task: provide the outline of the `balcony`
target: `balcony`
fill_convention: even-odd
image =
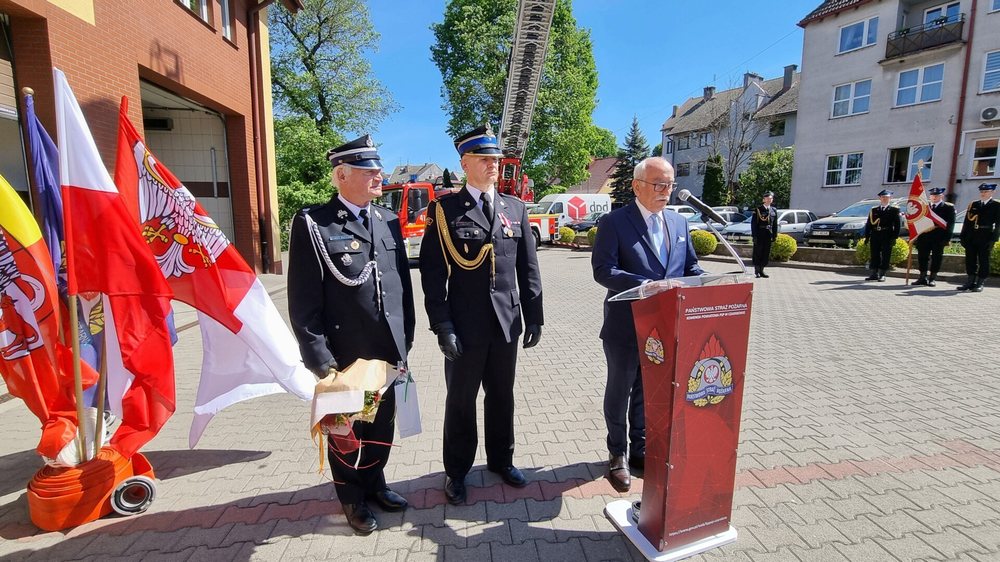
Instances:
[[[965,20],[965,14],[958,14],[957,17],[947,18],[940,18],[925,24],[899,30],[889,34],[886,50],[886,60],[898,58],[922,51],[955,43],[961,43],[962,39]]]

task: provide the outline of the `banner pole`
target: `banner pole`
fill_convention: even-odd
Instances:
[[[106,338],[101,338],[102,344],[101,357],[98,383],[96,395],[97,405],[97,414],[93,453],[96,459],[101,448],[103,439],[105,404],[105,399],[107,380],[107,359]]]
[[[908,241],[907,265],[904,280],[904,285],[909,285],[909,280],[910,272],[912,265],[912,252],[915,238]]]
[[[78,317],[78,296],[70,293],[69,298],[70,330],[73,361],[74,392],[78,419],[77,422],[78,436],[77,444],[81,462],[88,461],[86,448],[83,422],[84,416],[82,377],[80,363],[81,359],[80,352]]]

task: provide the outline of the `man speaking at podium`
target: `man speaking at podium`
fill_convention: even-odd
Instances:
[[[631,302],[608,302],[608,298],[649,281],[702,274],[689,234],[687,221],[680,215],[664,208],[669,202],[674,186],[674,171],[670,163],[660,157],[650,157],[641,162],[634,168],[632,186],[636,197],[635,201],[603,217],[596,236],[592,256],[594,279],[608,290],[604,305],[604,322],[601,333],[608,368],[604,404],[604,413],[608,431],[607,444],[610,457],[607,478],[618,492],[630,490],[631,478],[629,467],[640,471],[644,468],[645,450],[645,424],[641,372]]]

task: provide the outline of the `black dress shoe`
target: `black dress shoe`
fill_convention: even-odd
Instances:
[[[505,483],[511,486],[519,488],[525,487],[528,483],[522,472],[517,468],[513,466],[508,466],[503,468],[497,469],[489,468],[490,472],[498,474]]]
[[[361,535],[369,535],[378,528],[377,521],[367,504],[363,502],[356,504],[344,504],[343,507],[345,515],[349,524],[356,534]]]
[[[763,272],[761,272],[760,275],[761,278],[769,278],[769,275]]]
[[[920,277],[919,279],[914,282],[913,281],[913,286],[927,286],[928,284],[928,280],[924,277]]]
[[[459,505],[465,503],[467,496],[467,490],[463,479],[454,479],[447,477],[445,485],[445,494],[449,503],[453,505]]]
[[[644,471],[644,462],[645,458],[644,454],[642,455],[630,455],[628,459],[628,463],[631,468],[636,471],[640,472]]]
[[[381,509],[387,512],[400,512],[405,510],[408,506],[407,500],[397,493],[390,489],[386,488],[377,492],[370,497],[375,503],[379,505]]]
[[[928,279],[926,285],[929,287],[934,287],[936,286],[936,282],[932,279]]]

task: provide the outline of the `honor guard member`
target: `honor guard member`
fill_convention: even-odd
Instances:
[[[446,474],[445,491],[449,503],[460,504],[466,500],[465,478],[473,464],[478,446],[476,403],[480,385],[485,390],[485,446],[488,470],[498,474],[509,486],[522,487],[528,482],[513,462],[514,436],[514,384],[518,339],[524,327],[523,348],[533,347],[539,341],[543,319],[541,279],[526,207],[520,199],[497,193],[494,187],[499,175],[498,162],[501,155],[495,135],[488,125],[458,137],[455,142],[467,183],[460,191],[432,200],[427,211],[427,224],[420,252],[421,280],[429,322],[445,358],[446,398],[444,422],[443,460]]]
[[[335,376],[337,368],[346,368],[359,358],[383,360],[393,365],[405,360],[414,337],[415,315],[410,274],[398,218],[392,211],[371,202],[381,194],[382,165],[371,138],[367,135],[329,151],[327,155],[333,167],[333,181],[339,193],[325,204],[303,209],[295,216],[291,227],[288,276],[288,296],[290,320],[305,366],[320,378]],[[387,487],[383,472],[394,436],[395,393],[385,392],[373,422],[354,422],[353,432],[364,445],[357,451],[342,453],[331,444],[328,454],[337,493],[348,522],[357,534],[369,534],[377,528],[377,522],[367,503],[371,500],[385,511],[401,511],[407,507],[407,500]]]
[[[965,259],[968,281],[957,289],[960,291],[981,292],[990,270],[990,256],[994,243],[1000,239],[1000,202],[992,198],[998,184],[984,184],[978,186],[980,199],[971,203],[968,207],[961,232],[961,242],[966,251]]]
[[[756,208],[751,220],[751,229],[753,240],[753,251],[752,260],[755,270],[755,276],[759,278],[766,278],[770,277],[763,271],[769,262],[769,258],[772,245],[778,234],[778,223],[776,210],[772,206],[774,194],[772,191],[766,191],[763,195],[761,205]]]
[[[880,203],[872,208],[869,213],[865,229],[865,242],[869,245],[871,257],[869,266],[872,273],[865,280],[883,281],[890,266],[891,252],[901,228],[901,216],[898,208],[890,204],[890,199],[894,192],[887,190],[882,190],[878,195]]]
[[[938,226],[919,235],[915,242],[918,252],[918,262],[920,275],[914,285],[936,286],[935,280],[943,259],[944,248],[949,244],[956,217],[955,207],[950,203],[943,201],[945,190],[942,186],[928,189],[930,204],[929,209],[947,224],[944,228]]]

